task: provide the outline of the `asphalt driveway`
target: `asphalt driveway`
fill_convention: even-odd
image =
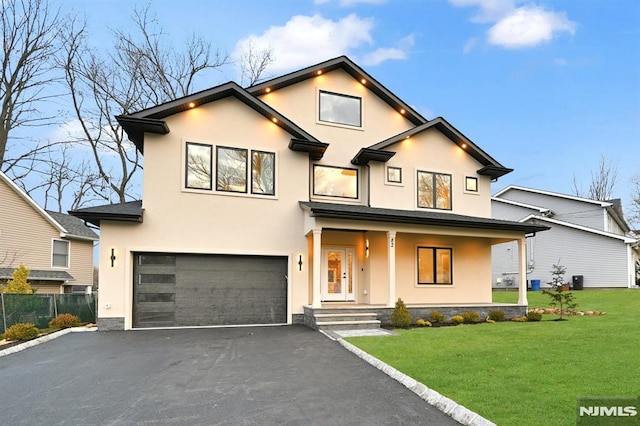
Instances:
[[[72,333],[35,347],[0,358],[0,419],[4,425],[149,425],[153,424],[204,425],[451,425],[458,423],[428,404],[402,385],[319,333],[302,326],[234,328],[78,333]]]

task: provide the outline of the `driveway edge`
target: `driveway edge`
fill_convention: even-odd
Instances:
[[[339,344],[360,358],[402,384],[428,403],[432,405],[462,424],[470,426],[496,426],[494,423],[461,405],[401,372],[373,356],[340,338],[330,338],[337,340]]]
[[[26,349],[58,338],[69,333],[76,332],[96,331],[98,327],[88,327],[85,326],[81,327],[76,327],[68,328],[52,333],[46,335],[11,347],[0,351],[0,358]]]

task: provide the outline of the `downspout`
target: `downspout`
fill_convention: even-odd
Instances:
[[[371,172],[369,163],[366,164],[367,172],[367,207],[371,207],[371,201],[370,203],[371,195],[371,175],[370,177]]]

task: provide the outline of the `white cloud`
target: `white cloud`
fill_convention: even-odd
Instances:
[[[475,47],[478,43],[478,39],[476,38],[471,38],[466,42],[464,48],[463,46],[463,51],[464,53],[468,53],[475,48]]]
[[[361,54],[362,48],[369,48],[373,43],[372,31],[374,27],[374,22],[372,18],[361,18],[354,13],[335,21],[316,14],[312,16],[294,15],[284,26],[273,26],[269,28],[261,35],[251,35],[242,39],[236,44],[234,56],[239,58],[242,51],[250,44],[255,50],[271,49],[275,60],[269,68],[270,72],[280,72],[303,67],[341,55],[360,56],[369,60],[369,65],[375,65],[389,59],[404,59],[407,55],[406,51],[413,43],[413,36],[409,36],[399,41],[398,48],[379,48],[372,52]]]
[[[557,34],[565,32],[571,34],[575,33],[576,24],[568,19],[564,13],[550,11],[541,6],[531,5],[516,7],[516,0],[449,0],[450,3],[457,7],[478,7],[480,11],[470,20],[473,22],[494,24],[487,32],[487,42],[508,49],[517,49],[535,46],[543,43],[550,42]],[[465,53],[469,51],[477,44],[476,40],[472,39],[467,42],[464,48]]]
[[[488,41],[492,44],[504,47],[510,49],[515,49],[534,46],[551,41],[556,33],[567,32],[574,35],[576,24],[565,17],[565,14],[547,11],[540,7],[522,7],[515,10],[500,20],[488,30]]]

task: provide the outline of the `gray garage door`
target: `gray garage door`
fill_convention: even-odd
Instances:
[[[200,255],[184,254],[138,253],[134,256],[133,326],[137,328],[160,327],[286,323],[287,315],[287,258],[270,256]]]

